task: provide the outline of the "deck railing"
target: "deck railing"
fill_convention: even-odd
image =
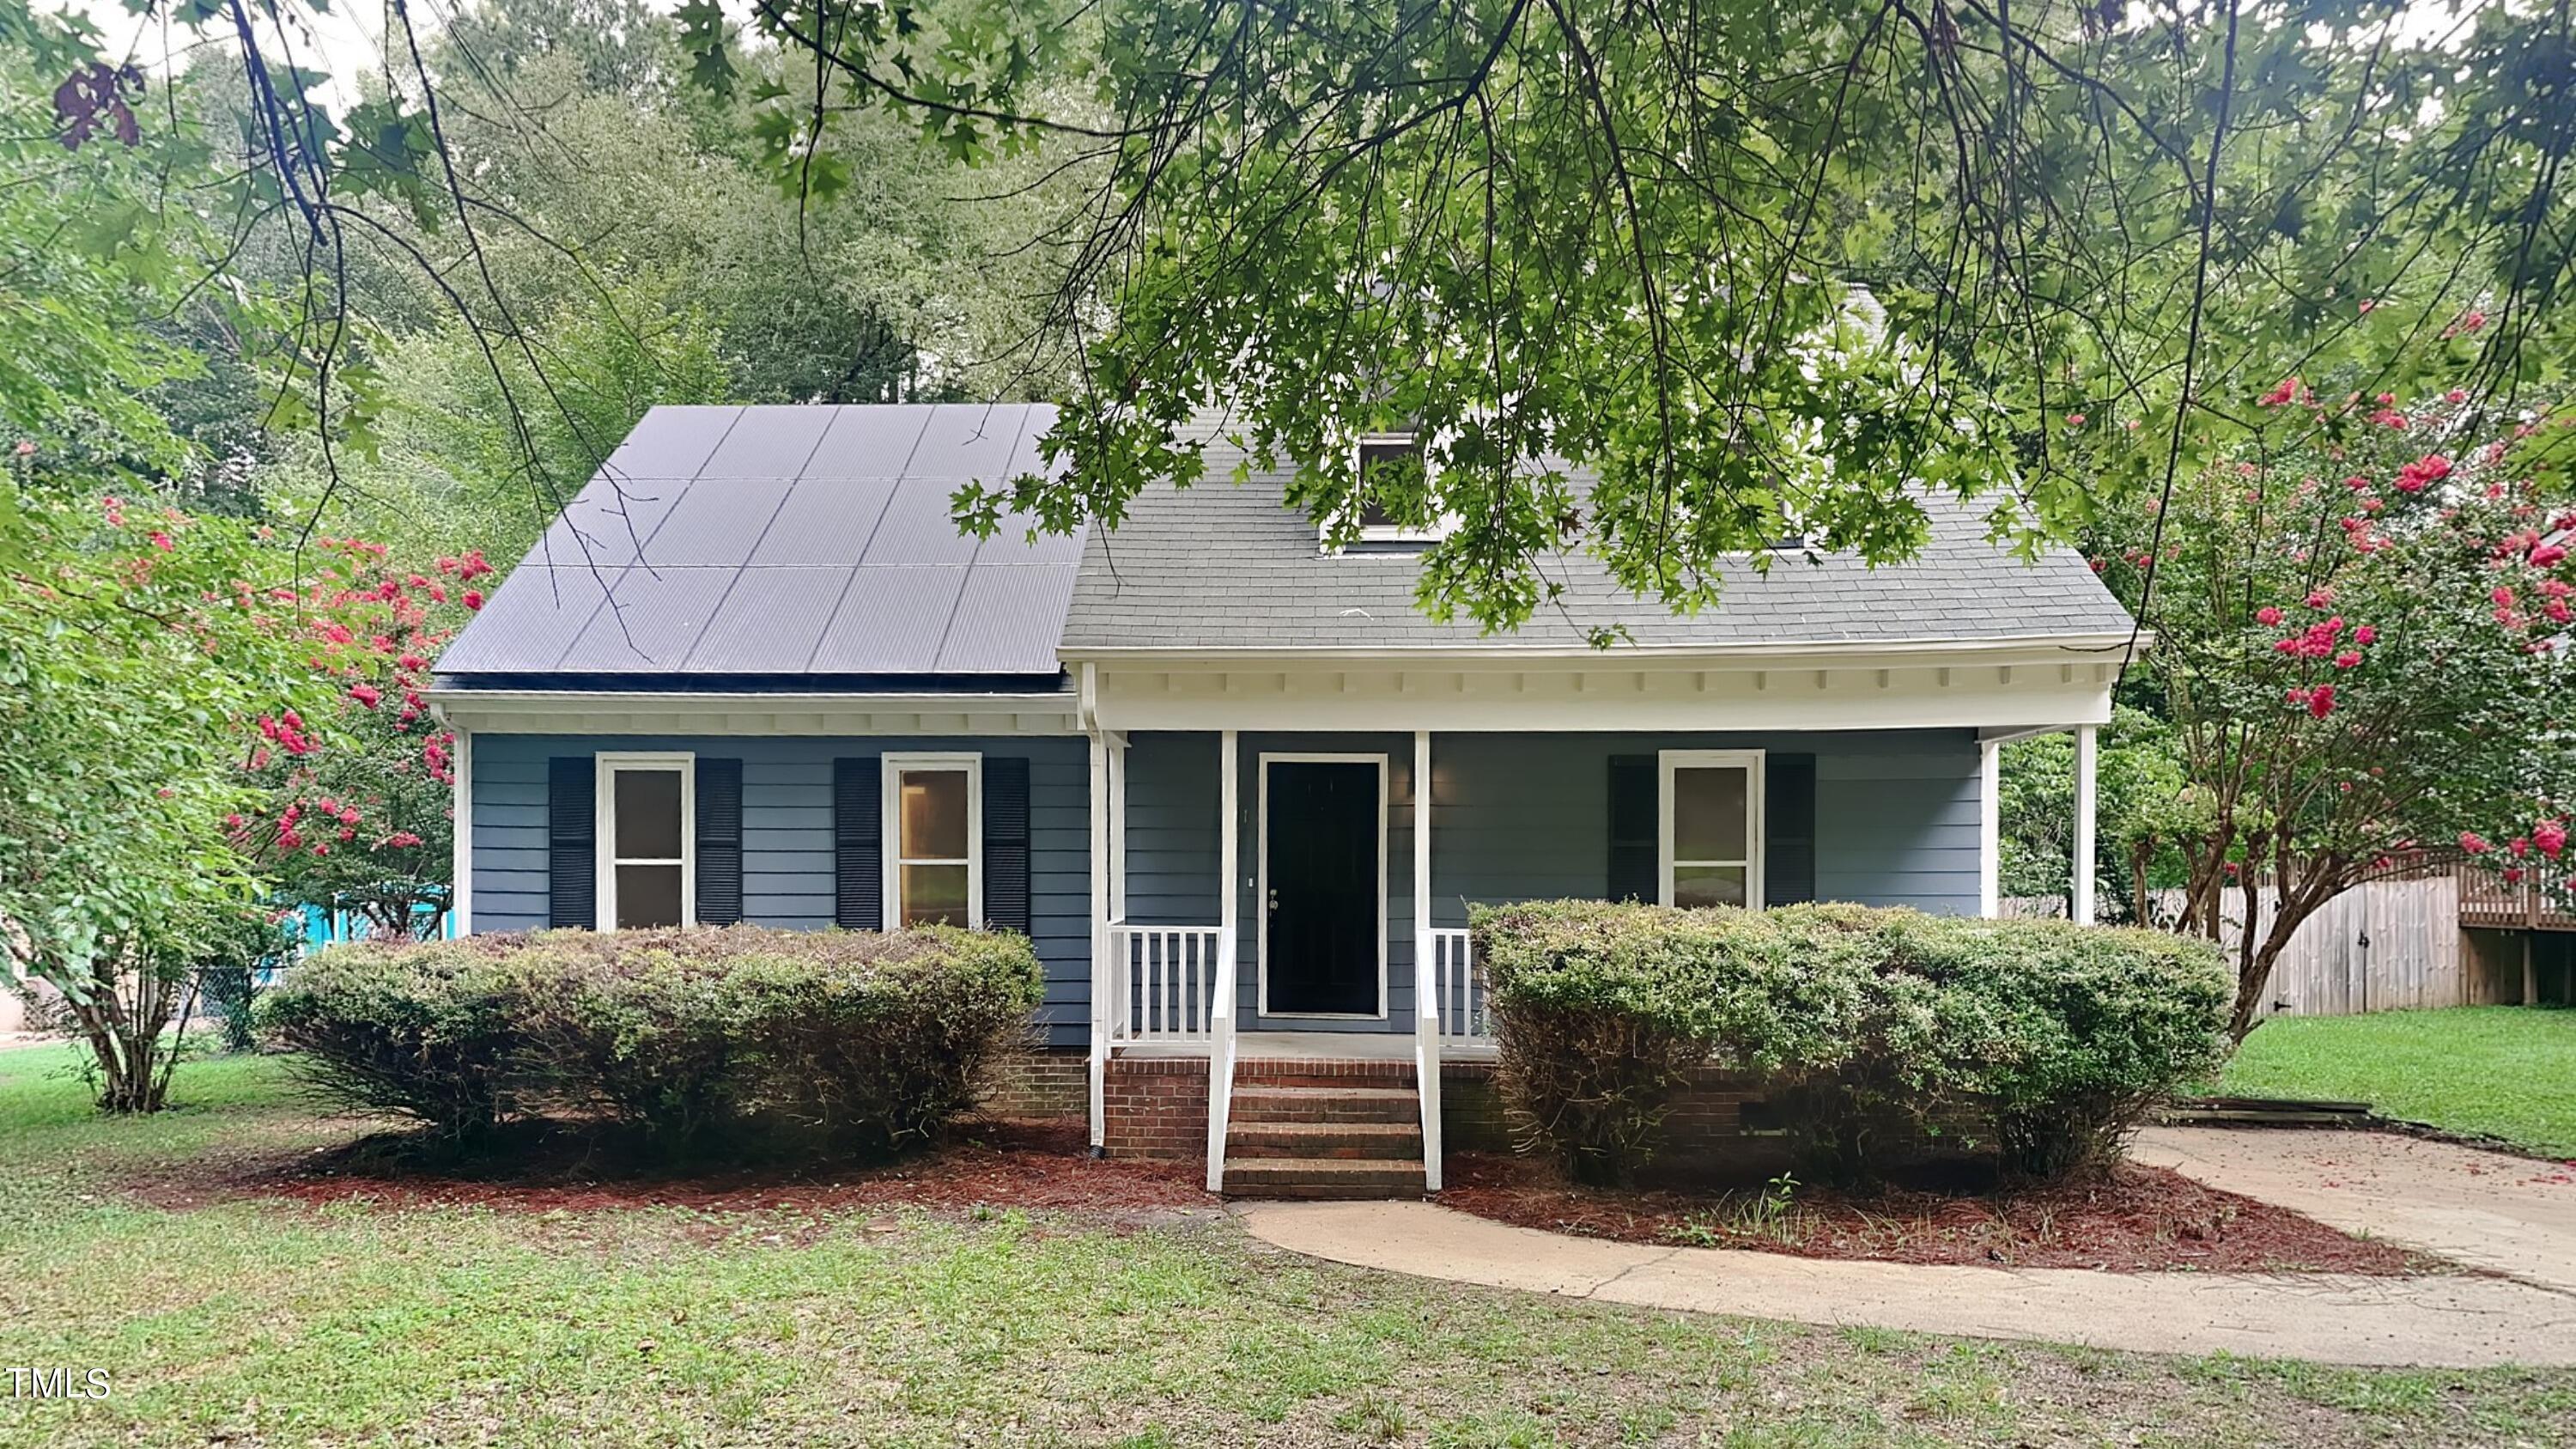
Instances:
[[[2518,864],[2527,873],[2518,881],[2506,882],[2501,867],[2491,868],[2483,862],[2461,862],[2457,867],[2459,925],[2473,927],[2539,930],[2576,930],[2576,874],[2551,866],[2536,856]]]
[[[1110,1041],[1118,1045],[1209,1041],[1217,1020],[1220,982],[1221,928],[1217,926],[1139,925],[1113,921],[1105,927],[1109,955]]]
[[[1431,941],[1429,983],[1436,1014],[1436,1031],[1444,1041],[1462,1044],[1486,1044],[1493,1040],[1484,987],[1473,966],[1470,934],[1466,929],[1436,928],[1428,932]]]

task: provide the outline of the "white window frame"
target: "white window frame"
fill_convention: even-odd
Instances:
[[[1259,1017],[1283,1020],[1386,1020],[1389,1015],[1389,857],[1391,822],[1388,808],[1390,756],[1383,752],[1259,752],[1257,759],[1255,910],[1259,913],[1256,931],[1256,1004]],[[1364,1013],[1273,1012],[1269,1006],[1270,965],[1268,936],[1270,780],[1271,766],[1279,762],[1364,764],[1374,767],[1376,780],[1377,1009]]]
[[[1352,441],[1350,455],[1354,480],[1365,481],[1361,464],[1363,449],[1373,445],[1403,445],[1417,448],[1421,453],[1426,487],[1436,483],[1437,469],[1430,452],[1431,439],[1416,431],[1387,431],[1362,434]],[[1391,524],[1359,523],[1357,540],[1364,543],[1435,543],[1447,537],[1457,524],[1454,516],[1444,515],[1432,528],[1420,529]],[[1331,524],[1319,526],[1319,544],[1330,551]]]
[[[1766,751],[1759,749],[1726,750],[1665,750],[1659,752],[1658,852],[1659,904],[1674,905],[1676,865],[1743,865],[1746,871],[1746,907],[1760,910],[1765,902],[1764,864],[1766,824],[1764,820]],[[1741,768],[1747,772],[1745,860],[1676,860],[1675,772],[1690,768]]]
[[[606,931],[617,929],[616,867],[621,864],[667,865],[675,862],[662,858],[623,858],[616,856],[615,775],[620,772],[677,772],[680,776],[680,849],[682,926],[696,926],[695,903],[694,752],[598,752],[595,757],[595,775],[596,929]]]
[[[882,875],[881,920],[885,930],[902,930],[901,870],[904,864],[957,864],[953,859],[925,858],[907,862],[902,852],[901,777],[907,771],[963,771],[967,776],[967,917],[970,927],[981,929],[985,921],[983,902],[982,755],[978,752],[902,752],[881,755],[881,811]]]

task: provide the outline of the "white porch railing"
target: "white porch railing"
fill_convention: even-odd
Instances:
[[[1429,982],[1433,1010],[1422,1012],[1427,1026],[1436,1013],[1436,1032],[1443,1041],[1461,1044],[1487,1044],[1493,1040],[1483,984],[1473,969],[1470,935],[1466,929],[1436,928],[1428,933],[1431,939]]]
[[[1109,1039],[1115,1045],[1192,1042],[1205,1043],[1211,1038],[1218,1013],[1222,927],[1142,925],[1111,921],[1104,928],[1108,949],[1110,1004]]]

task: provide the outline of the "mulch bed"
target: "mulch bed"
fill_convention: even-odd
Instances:
[[[1899,1184],[1865,1197],[1802,1184],[1793,1190],[1784,1211],[1766,1212],[1763,1188],[1606,1190],[1570,1185],[1542,1162],[1483,1154],[1452,1154],[1439,1200],[1448,1207],[1520,1226],[1628,1242],[1752,1249],[1812,1258],[1934,1264],[2145,1271],[2316,1272],[2394,1275],[2441,1271],[2447,1264],[2383,1241],[2361,1240],[2282,1207],[2210,1188],[2169,1169],[2125,1163],[2101,1181],[2013,1192],[1967,1190],[1958,1184]]]
[[[1091,1159],[1083,1122],[989,1121],[962,1125],[947,1147],[882,1163],[824,1163],[679,1174],[624,1162],[584,1133],[559,1131],[482,1165],[423,1160],[412,1137],[382,1135],[285,1160],[239,1161],[150,1184],[142,1195],[161,1206],[183,1206],[249,1196],[280,1197],[317,1205],[358,1200],[393,1206],[467,1205],[525,1213],[673,1206],[705,1211],[819,1211],[904,1206],[960,1211],[976,1208],[1070,1210],[1120,1215],[1212,1206],[1195,1163]]]

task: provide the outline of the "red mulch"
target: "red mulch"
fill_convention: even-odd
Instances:
[[[2433,1271],[2446,1265],[2385,1242],[2358,1239],[2287,1209],[2208,1187],[2169,1169],[2124,1163],[2105,1180],[2007,1194],[1899,1186],[1861,1198],[1807,1184],[1795,1187],[1786,1213],[1767,1225],[1755,1207],[1762,1188],[1602,1190],[1569,1185],[1542,1163],[1482,1154],[1452,1154],[1445,1168],[1444,1206],[1520,1226],[1631,1242],[1756,1249],[1812,1258],[2136,1271],[2327,1272],[2392,1275]]]
[[[471,1205],[518,1213],[671,1205],[709,1211],[818,1210],[876,1207],[1071,1209],[1122,1214],[1212,1205],[1194,1163],[1091,1159],[1083,1123],[993,1121],[962,1126],[950,1146],[889,1162],[722,1170],[696,1176],[631,1171],[598,1156],[576,1135],[491,1173],[406,1162],[399,1140],[374,1139],[286,1161],[210,1164],[207,1172],[153,1183],[143,1195],[163,1206],[188,1206],[223,1198],[270,1195],[319,1205],[355,1199],[400,1206]]]

